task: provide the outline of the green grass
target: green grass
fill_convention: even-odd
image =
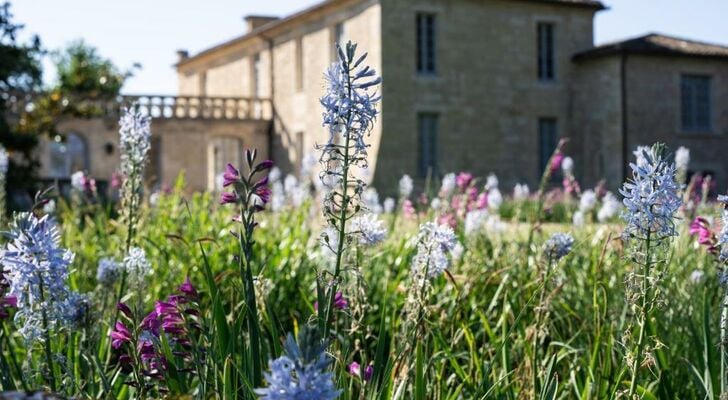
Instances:
[[[331,352],[336,386],[343,390],[342,399],[389,399],[398,394],[401,399],[520,399],[533,397],[534,368],[538,369],[536,399],[612,399],[629,386],[622,337],[633,315],[625,300],[624,276],[632,269],[620,239],[620,223],[573,228],[570,224],[550,223],[538,229],[528,249],[529,224],[510,222],[503,233],[485,233],[467,237],[457,232],[467,251],[451,268],[452,280],[445,276],[435,279],[426,298],[424,318],[414,339],[405,331],[405,304],[411,285],[409,264],[415,250],[412,238],[416,235],[417,221],[400,217],[386,242],[374,248],[362,248],[349,254],[341,288],[350,302],[350,309],[335,314]],[[163,196],[155,207],[144,206],[135,245],[145,248],[154,270],[145,293],[136,293],[149,312],[155,300],[167,298],[188,275],[201,293],[203,331],[199,340],[206,350],[204,364],[195,374],[183,373],[170,390],[200,398],[254,398],[248,371],[252,363],[243,284],[236,259],[239,243],[230,235],[232,210],[218,207],[210,194],[183,195],[180,185],[174,193]],[[681,236],[673,241],[660,296],[664,300],[653,314],[650,334],[662,343],[641,369],[639,392],[646,399],[718,399],[720,387],[719,329],[721,292],[713,259],[687,235],[687,221],[681,221]],[[51,341],[54,354],[62,354],[65,361],[56,363],[59,392],[84,398],[134,398],[135,389],[124,384],[130,378],[111,363],[107,367],[108,331],[114,320],[113,293],[98,286],[95,279],[97,261],[106,255],[120,259],[125,247],[123,231],[111,210],[97,205],[62,207],[59,217],[64,245],[76,254],[69,285],[92,296],[94,313],[85,329],[60,334]],[[255,235],[253,258],[261,347],[259,358],[266,370],[268,360],[281,354],[284,335],[316,322],[316,273],[328,267],[325,259],[317,254],[319,233],[323,227],[319,212],[309,206],[261,216]],[[4,321],[0,341],[0,389],[43,388],[43,347],[26,347],[11,319]],[[552,231],[570,232],[576,240],[572,253],[557,264],[545,282],[540,277],[546,266],[541,247]],[[374,364],[374,378],[367,383],[346,373],[348,363]],[[546,335],[533,364],[536,307],[541,308]],[[525,221],[533,205],[505,203],[502,216]],[[554,222],[568,220],[570,204],[551,206]],[[690,274],[696,269],[706,272],[701,282],[691,282]],[[406,377],[405,387],[396,387]]]

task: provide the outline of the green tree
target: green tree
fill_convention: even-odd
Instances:
[[[40,62],[42,52],[39,38],[35,35],[27,44],[18,43],[17,36],[24,26],[13,22],[13,16],[10,11],[10,4],[6,2],[0,5],[0,143],[12,154],[7,179],[8,188],[27,188],[37,164],[32,158],[32,152],[37,143],[37,137],[18,128],[23,120],[10,114],[8,110],[17,97],[22,94],[36,91],[40,88],[42,73]]]

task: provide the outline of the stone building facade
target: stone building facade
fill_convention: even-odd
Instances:
[[[335,59],[334,44],[351,40],[369,54],[368,63],[383,76],[381,113],[370,138],[370,179],[381,192],[392,193],[402,173],[418,178],[418,182],[452,171],[468,170],[482,176],[494,171],[506,187],[520,181],[536,186],[546,159],[562,136],[570,139],[567,150],[576,160],[576,174],[588,186],[603,178],[613,188],[624,180],[625,166],[636,146],[662,140],[674,149],[681,144],[691,149],[694,172],[706,171],[714,175],[721,190],[728,186],[728,98],[728,51],[726,47],[654,35],[598,47],[593,43],[594,15],[605,8],[599,1],[587,0],[329,0],[284,18],[248,16],[246,34],[191,56],[181,50],[177,68],[179,96],[197,98],[241,98],[261,100],[244,119],[222,122],[209,118],[164,122],[160,150],[160,181],[171,182],[179,169],[185,169],[193,189],[214,188],[214,169],[232,155],[210,149],[214,138],[236,136],[244,147],[263,147],[285,172],[296,172],[304,155],[326,139],[318,100],[323,90],[323,72]],[[262,104],[270,104],[270,115],[263,115]]]

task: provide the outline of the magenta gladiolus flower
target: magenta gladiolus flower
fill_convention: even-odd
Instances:
[[[223,204],[235,203],[237,203],[236,202],[238,198],[236,194],[232,192],[222,192],[221,195],[220,204],[225,205]]]
[[[338,291],[337,291],[334,298],[334,308],[341,310],[347,309],[348,307],[348,300],[344,297],[342,292]],[[314,309],[318,311],[318,302],[314,302]]]
[[[689,232],[691,236],[697,236],[699,244],[707,247],[709,252],[713,253],[717,252],[716,239],[714,233],[710,230],[709,223],[705,218],[698,216],[693,221],[690,225]]]
[[[240,176],[239,172],[232,164],[228,163],[226,166],[226,169],[223,175],[223,187],[226,187],[230,185],[240,181]]]
[[[565,156],[561,153],[558,153],[553,156],[551,163],[550,169],[552,174],[556,173],[557,171],[561,169],[561,165],[563,160]]]
[[[124,314],[127,318],[131,319],[133,318],[133,314],[131,310],[126,304],[122,303],[118,303],[117,306],[117,310],[118,310]]]
[[[132,338],[131,333],[122,322],[117,321],[114,329],[110,334],[112,341],[112,347],[115,349],[119,349],[124,343],[131,342]]]
[[[371,380],[373,373],[373,367],[371,364],[366,367],[362,373],[361,366],[358,362],[354,361],[347,367],[347,369],[350,375],[358,377],[366,381]]]
[[[198,293],[192,284],[188,276],[185,281],[178,289],[179,291],[187,296],[192,299],[197,299],[198,297]]]

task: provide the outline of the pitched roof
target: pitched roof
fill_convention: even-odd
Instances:
[[[204,50],[192,56],[179,61],[175,66],[179,67],[212,53],[220,49],[229,47],[253,38],[269,33],[275,29],[304,19],[313,13],[329,9],[333,9],[342,4],[351,4],[362,0],[324,0],[305,9],[280,19],[274,20],[259,27],[247,33]],[[596,0],[510,0],[513,1],[523,1],[537,3],[548,3],[566,6],[591,8],[597,11],[607,9],[600,1]]]
[[[619,54],[666,55],[667,56],[683,56],[705,58],[709,58],[728,59],[728,46],[719,45],[663,35],[655,33],[651,33],[646,35],[635,38],[617,42],[601,45],[577,54],[572,58],[577,61]]]

